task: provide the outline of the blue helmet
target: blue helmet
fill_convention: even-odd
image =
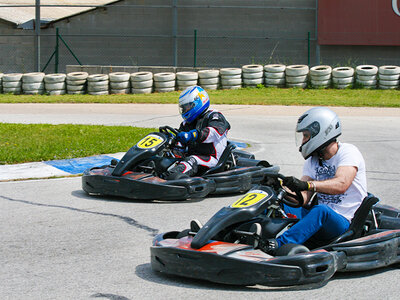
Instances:
[[[208,94],[204,89],[199,86],[192,86],[187,88],[180,94],[179,99],[179,109],[183,119],[190,123],[194,121],[198,117],[209,108],[210,103]]]

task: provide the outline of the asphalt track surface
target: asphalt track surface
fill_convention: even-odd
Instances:
[[[394,266],[367,272],[336,274],[326,285],[318,285],[276,288],[261,286],[242,287],[222,285],[155,273],[151,270],[149,249],[153,236],[160,232],[187,228],[191,219],[197,218],[204,222],[220,208],[233,202],[238,196],[215,197],[179,202],[152,202],[130,201],[120,198],[90,197],[81,190],[81,177],[0,182],[0,299],[204,299],[267,299],[371,299],[394,299],[399,292],[400,271]],[[343,131],[341,141],[354,143],[362,152],[367,163],[368,190],[380,197],[383,203],[400,207],[399,183],[400,161],[398,153],[400,148],[400,109],[352,108],[333,108],[342,119]],[[232,125],[229,137],[234,140],[249,143],[257,158],[265,159],[281,167],[281,174],[300,176],[303,160],[294,143],[294,129],[298,116],[309,107],[249,106],[214,106],[224,113]],[[0,104],[0,122],[19,123],[75,123],[156,127],[162,125],[179,125],[180,119],[176,105],[114,104]]]

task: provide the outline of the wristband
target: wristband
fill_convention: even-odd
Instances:
[[[308,190],[312,190],[315,194],[316,190],[316,184],[312,181],[307,181],[308,186]]]

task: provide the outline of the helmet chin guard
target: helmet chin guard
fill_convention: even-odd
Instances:
[[[314,107],[299,117],[296,129],[296,145],[300,145],[299,150],[304,158],[305,159],[316,153],[336,139],[341,133],[341,123],[339,117],[331,109],[324,107]]]
[[[209,97],[207,93],[204,89],[199,86],[194,86],[186,88],[180,95],[179,98],[179,107],[180,113],[182,117],[186,122],[191,123],[196,119],[204,112],[209,108],[210,102]]]

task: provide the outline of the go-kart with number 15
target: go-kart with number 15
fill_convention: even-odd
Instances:
[[[248,152],[236,149],[234,144],[229,141],[225,150],[222,154],[216,166],[194,177],[171,180],[164,180],[161,175],[183,159],[174,156],[173,151],[179,146],[176,137],[179,133],[176,129],[167,126],[159,127],[159,132],[150,133],[127,151],[120,161],[113,160],[109,165],[93,167],[85,171],[82,177],[82,186],[84,191],[92,195],[100,195],[119,196],[133,199],[156,200],[182,200],[192,198],[201,198],[210,194],[243,193],[249,190],[253,184],[257,184],[261,182],[266,174],[276,174],[280,167],[271,165],[265,160],[256,160],[254,155]]]
[[[377,205],[378,199],[369,193],[355,214],[348,231],[327,243],[320,245],[315,240],[306,245],[286,244],[279,248],[274,256],[257,249],[256,244],[278,236],[299,221],[295,216],[287,216],[282,208],[282,203],[297,208],[303,205],[302,193],[290,194],[283,188],[281,180],[285,178],[280,174],[267,176],[264,182],[230,205],[221,209],[202,226],[192,220],[191,229],[163,233],[156,236],[151,247],[151,266],[154,271],[226,284],[241,285],[252,285],[283,286],[305,284],[322,284],[331,278],[335,272],[346,272],[371,270],[400,262],[400,210],[384,205]],[[262,228],[261,234],[252,230],[257,222]]]

